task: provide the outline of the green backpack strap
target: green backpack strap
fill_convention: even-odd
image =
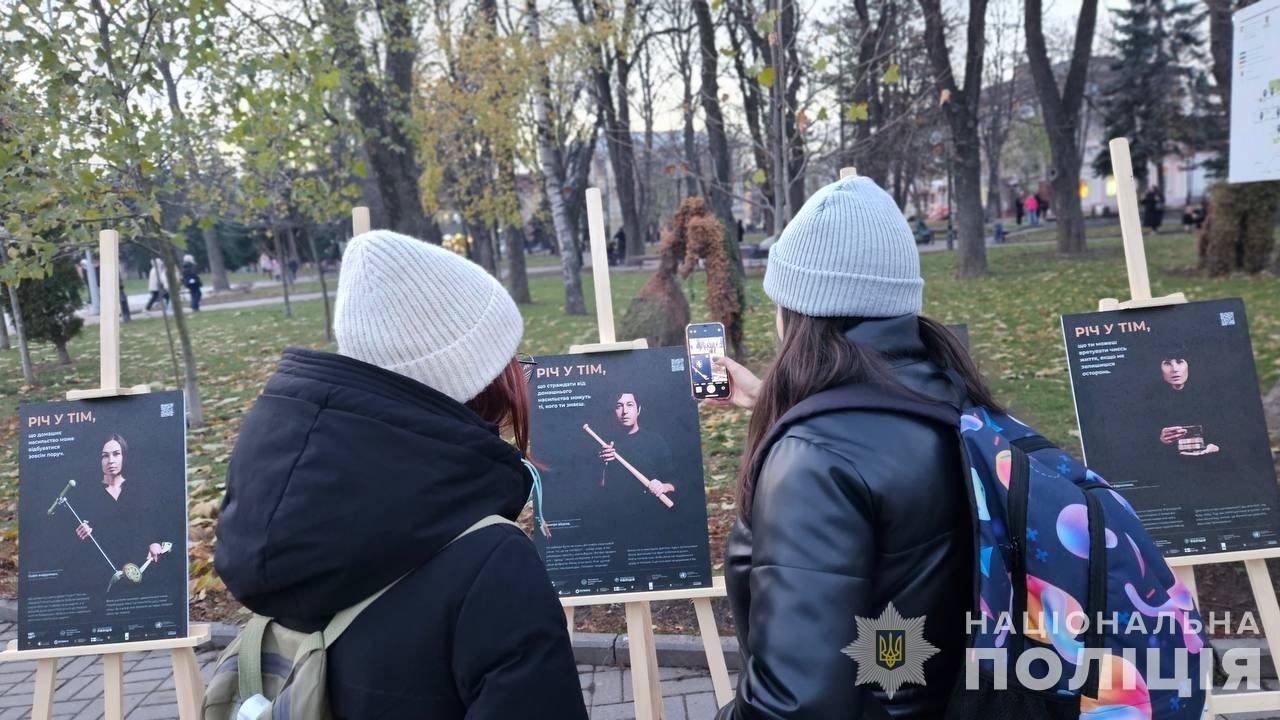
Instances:
[[[237,657],[238,667],[239,697],[243,700],[263,693],[264,682],[262,675],[262,646],[266,627],[271,622],[271,618],[255,614],[249,621],[240,635]]]
[[[410,571],[365,599],[335,614],[323,631],[323,648],[327,649],[335,643],[360,613],[405,577],[414,571]],[[446,548],[468,534],[492,525],[507,524],[523,530],[519,524],[495,514],[484,517],[462,532],[447,544]],[[319,649],[309,647],[304,649]]]

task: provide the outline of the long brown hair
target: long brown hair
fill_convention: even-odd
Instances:
[[[918,399],[927,399],[903,385],[893,374],[886,360],[880,353],[849,340],[844,334],[862,320],[857,318],[823,318],[804,315],[782,308],[784,333],[776,358],[763,379],[750,420],[745,449],[737,481],[737,502],[741,519],[749,526],[755,480],[753,473],[760,447],[768,432],[787,411],[809,396],[835,386],[857,383],[873,383],[882,385]],[[919,316],[920,336],[930,360],[941,369],[954,371],[962,380],[970,401],[997,411],[1002,410],[962,344],[945,326],[931,319]]]
[[[516,447],[527,457],[529,449],[529,407],[526,384],[522,367],[514,357],[493,382],[465,405],[486,421],[497,424],[502,431],[510,431],[514,438]]]

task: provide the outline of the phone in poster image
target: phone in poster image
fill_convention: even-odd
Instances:
[[[726,351],[725,330],[723,324],[716,322],[689,324],[686,328],[686,343],[691,391],[694,398],[698,400],[726,398],[730,395],[730,381],[726,369],[712,367],[715,361],[725,356]]]

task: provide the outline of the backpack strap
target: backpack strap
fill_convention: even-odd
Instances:
[[[313,644],[309,641],[299,650],[300,655],[313,649],[327,649],[332,646],[359,615],[365,609],[405,577],[414,571],[410,571],[365,599],[337,613],[322,631],[322,639],[317,647],[308,647]],[[471,533],[492,525],[503,524],[511,525],[523,531],[519,524],[495,514],[484,517],[465,530],[448,543],[445,548]]]
[[[240,644],[237,652],[239,695],[241,701],[263,693],[262,660],[262,647],[264,635],[271,618],[262,615],[254,614],[241,633],[239,638]]]

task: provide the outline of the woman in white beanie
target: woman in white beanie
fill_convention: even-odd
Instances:
[[[877,406],[893,406],[894,398],[939,400],[957,406],[971,401],[999,408],[963,347],[943,326],[920,315],[923,285],[913,235],[896,203],[870,179],[853,176],[822,188],[805,203],[771,249],[763,287],[777,306],[778,355],[762,380],[726,358],[735,391],[727,402],[753,409],[738,486],[739,513],[726,548],[726,583],[745,663],[734,702],[720,709],[719,720],[836,719],[942,717],[964,664],[966,617],[972,596],[971,526],[957,430]],[[904,619],[924,618],[923,637],[939,651],[922,665],[924,684],[903,684],[890,696],[866,679],[876,668],[863,668],[843,651],[859,638],[858,618],[877,619],[891,602]]]
[[[522,456],[528,444],[528,408],[523,365],[515,356],[524,328],[517,308],[500,284],[477,266],[441,248],[387,231],[354,237],[345,251],[335,310],[338,354],[288,348],[275,375],[246,417],[228,469],[226,498],[219,518],[216,568],[230,591],[248,608],[302,631],[321,630],[334,614],[395,583],[362,612],[328,652],[328,694],[337,718],[490,718],[527,716],[586,719],[563,613],[533,544],[518,527],[503,522],[463,534],[478,521],[494,515],[514,521],[529,497],[533,477]],[[504,429],[514,437],[515,446],[502,439]]]

